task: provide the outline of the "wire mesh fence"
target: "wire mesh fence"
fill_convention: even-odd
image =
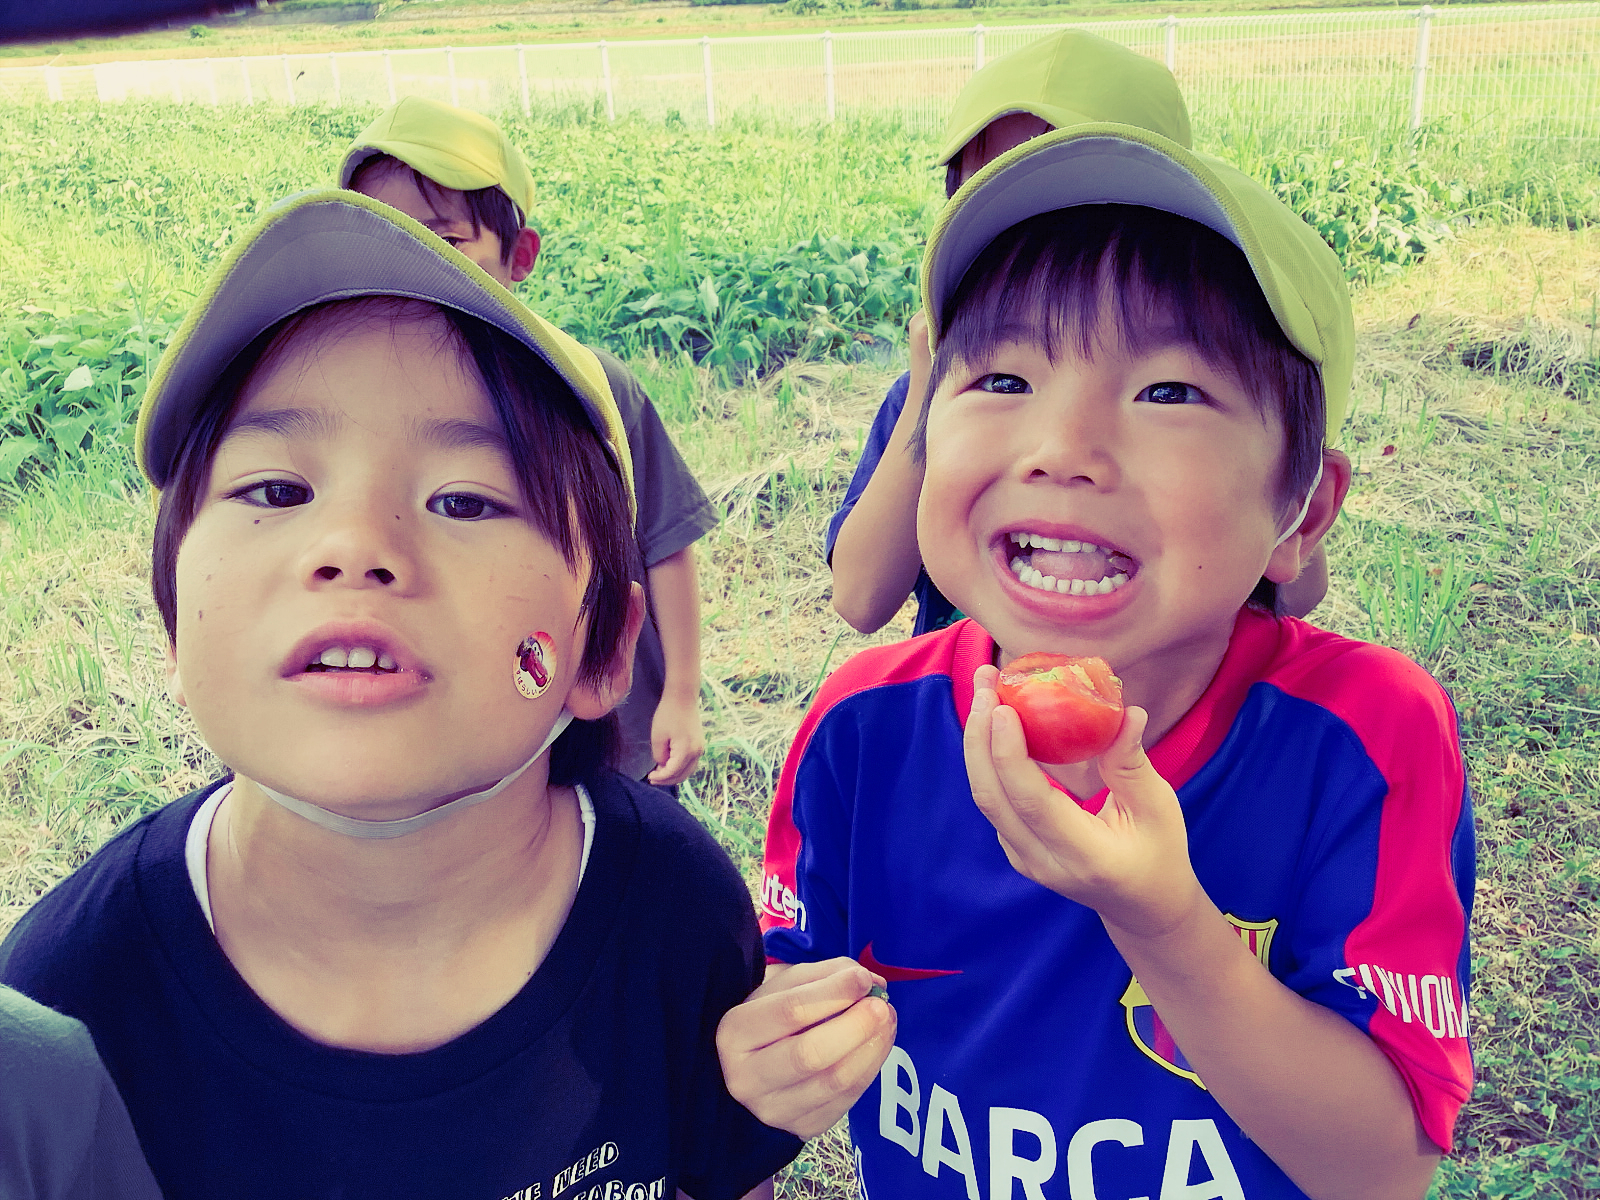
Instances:
[[[1311,138],[1358,133],[1386,135],[1428,126],[1471,140],[1600,139],[1600,3],[1531,4],[1152,19],[1132,21],[752,37],[421,49],[104,63],[91,66],[0,69],[0,99],[14,102],[168,100],[175,103],[385,105],[403,95],[425,95],[490,113],[578,105],[611,119],[632,115],[706,125],[746,112],[794,121],[828,121],[851,116],[895,116],[916,127],[939,128],[954,96],[974,70],[1044,34],[1071,27],[1087,29],[1168,63],[1184,90],[1199,129],[1263,120]]]

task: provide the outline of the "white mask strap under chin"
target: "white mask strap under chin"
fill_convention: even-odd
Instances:
[[[1278,538],[1274,544],[1274,549],[1281,545],[1292,535],[1299,530],[1301,524],[1307,516],[1313,498],[1320,483],[1323,473],[1323,465],[1319,462],[1316,473],[1307,490],[1305,501],[1288,527]]]
[[[527,770],[549,748],[572,721],[572,714],[564,708],[542,744],[520,767],[487,789],[464,796],[411,817],[391,820],[365,820],[334,813],[305,801],[286,795],[260,783],[255,785],[282,807],[328,830],[352,837],[366,839],[388,839],[402,837],[428,827],[455,813],[493,799]]]

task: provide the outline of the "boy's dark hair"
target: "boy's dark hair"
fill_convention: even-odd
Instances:
[[[361,191],[363,182],[370,173],[387,174],[400,171],[409,172],[422,196],[438,211],[443,197],[453,192],[463,197],[475,236],[487,228],[498,237],[502,264],[509,264],[518,234],[525,226],[525,217],[503,189],[497,186],[459,191],[445,187],[403,161],[388,154],[376,154],[362,162],[352,176],[347,186],[349,190]]]
[[[1285,453],[1276,491],[1283,503],[1299,506],[1320,464],[1326,404],[1319,369],[1289,342],[1270,309],[1242,251],[1210,228],[1160,210],[1122,204],[1084,205],[1034,216],[999,234],[967,272],[940,314],[942,331],[913,445],[919,459],[924,455],[928,409],[933,394],[955,361],[974,367],[987,362],[1002,342],[1021,340],[1042,346],[1053,363],[1066,351],[1087,356],[1108,333],[1130,352],[1173,337],[1194,347],[1210,365],[1242,383],[1261,413],[1276,412],[1285,428]],[[1263,579],[1249,600],[1276,610],[1276,585]],[[1116,330],[1099,328],[1103,300],[1115,306]]]
[[[325,338],[368,322],[443,321],[439,337],[474,367],[501,425],[518,484],[534,525],[557,546],[571,569],[586,561],[591,573],[579,610],[590,618],[577,679],[597,684],[614,661],[628,620],[632,584],[643,578],[637,543],[633,534],[626,484],[581,401],[548,364],[521,341],[479,319],[446,307],[390,296],[370,296],[313,306],[289,317],[259,335],[231,361],[211,389],[175,457],[169,482],[160,495],[152,546],[152,590],[170,643],[177,642],[176,564],[179,550],[209,485],[212,463],[248,383],[304,334]],[[596,722],[574,721],[552,749],[550,779],[556,785],[571,783],[599,765],[611,766],[620,740],[615,712]]]

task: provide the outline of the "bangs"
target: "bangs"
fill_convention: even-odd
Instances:
[[[1242,251],[1220,235],[1197,223],[1156,209],[1110,204],[1081,206],[1042,214],[1012,227],[993,240],[963,278],[940,316],[944,332],[935,356],[927,401],[956,362],[981,372],[1005,343],[1039,346],[1053,365],[1070,355],[1088,359],[1103,349],[1139,356],[1175,344],[1190,346],[1213,368],[1239,383],[1263,417],[1277,413],[1286,433],[1286,452],[1277,486],[1281,496],[1299,499],[1321,462],[1324,403],[1318,368],[1289,342],[1274,317]]]

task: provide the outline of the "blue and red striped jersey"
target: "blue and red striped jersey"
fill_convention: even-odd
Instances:
[[[788,756],[769,822],[761,896],[768,958],[791,963],[848,955],[885,974],[899,1021],[896,1048],[850,1115],[864,1195],[1042,1200],[1042,1196],[1277,1198],[1303,1194],[1224,1112],[1191,1069],[1092,911],[1015,872],[971,796],[961,744],[977,666],[992,661],[994,642],[969,619],[940,632],[859,654],[826,681]],[[1194,868],[1208,894],[1271,973],[1293,991],[1344,1016],[1371,1037],[1400,1071],[1427,1134],[1445,1150],[1473,1077],[1467,1034],[1468,925],[1474,885],[1474,828],[1454,712],[1441,686],[1401,654],[1246,608],[1208,691],[1148,754],[1183,805]]]

